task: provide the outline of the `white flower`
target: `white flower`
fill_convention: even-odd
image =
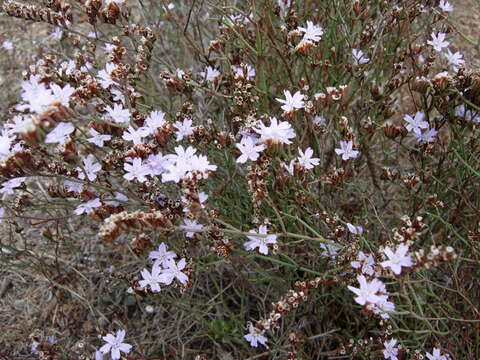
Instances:
[[[312,158],[313,152],[313,148],[312,150],[309,146],[304,153],[299,147],[299,155],[300,155],[297,159],[300,166],[302,166],[307,169],[311,169],[318,165],[321,159],[317,158]]]
[[[337,155],[341,155],[343,160],[346,161],[350,159],[351,158],[355,158],[359,155],[359,151],[353,150],[353,143],[350,139],[347,143],[347,141],[340,141],[340,148],[334,150],[336,151]]]
[[[177,129],[176,136],[176,140],[177,142],[183,140],[185,136],[186,137],[192,135],[194,132],[194,127],[192,127],[192,120],[187,118],[182,121],[184,122],[177,121],[172,125]]]
[[[62,105],[67,106],[69,105],[70,98],[73,93],[74,93],[75,89],[68,84],[66,84],[63,88],[56,84],[50,84],[50,88],[56,101],[59,101]]]
[[[74,126],[70,123],[65,122],[61,122],[46,136],[45,141],[47,143],[63,143],[68,139],[70,134],[75,130]]]
[[[251,66],[247,64],[241,64],[241,65],[235,68],[235,76],[237,77],[244,78],[248,80],[255,77],[255,69]]]
[[[158,154],[150,154],[147,159],[146,161],[146,165],[147,165],[149,169],[150,175],[155,176],[160,175],[166,172],[166,168],[169,163],[169,161],[167,157],[162,155],[163,154],[159,152]]]
[[[304,106],[304,98],[300,91],[297,91],[292,97],[292,95],[289,90],[284,90],[285,100],[278,98],[276,98],[277,101],[284,104],[280,108],[286,112],[296,111],[294,110],[298,109],[302,109]]]
[[[130,122],[131,114],[130,110],[126,109],[124,109],[122,105],[115,103],[113,107],[113,108],[109,106],[106,106],[105,110],[107,111],[108,115],[113,121],[113,122],[120,123],[126,123]]]
[[[164,118],[165,117],[165,113],[161,111],[152,111],[149,116],[145,119],[144,128],[147,129],[148,133],[153,135],[154,134],[158,128],[162,127],[166,122]]]
[[[386,341],[383,343],[385,347],[383,354],[385,359],[396,360],[398,360],[397,356],[398,354],[398,348],[395,347],[397,343],[397,340],[395,339],[391,339],[390,341]]]
[[[323,30],[320,26],[316,25],[311,21],[307,21],[307,28],[299,27],[298,28],[299,31],[304,32],[304,36],[302,41],[309,40],[314,41],[312,42],[317,42],[321,40],[323,34]]]
[[[322,249],[321,257],[328,257],[334,259],[335,259],[337,255],[341,248],[335,245],[331,244],[329,244],[321,243],[319,247]]]
[[[453,11],[454,8],[453,7],[449,2],[444,0],[440,0],[439,7],[443,12],[449,12]]]
[[[102,147],[104,146],[104,142],[107,141],[111,140],[111,135],[105,135],[98,132],[94,129],[93,128],[89,128],[88,132],[92,137],[87,139],[87,141],[96,145],[100,147]]]
[[[260,344],[265,345],[265,344],[268,340],[264,335],[263,337],[264,331],[261,331],[255,327],[251,324],[249,326],[249,332],[248,334],[244,336],[244,339],[249,342],[252,347],[257,347],[259,343]]]
[[[426,353],[426,357],[430,360],[448,360],[447,356],[443,355],[441,355],[441,350],[437,348],[434,348],[432,354],[430,353]]]
[[[294,131],[289,123],[285,121],[278,122],[278,120],[274,117],[270,117],[270,126],[266,126],[261,120],[260,124],[260,128],[256,128],[254,129],[257,133],[261,135],[260,142],[270,142],[276,144],[289,144],[293,143],[289,139],[293,138],[296,136]]]
[[[363,55],[365,55],[362,50],[358,50],[354,48],[352,50],[352,55],[357,65],[358,64],[364,64],[369,62],[371,60]]]
[[[250,230],[249,233],[263,235],[267,236],[253,236],[255,235],[249,236],[247,234],[247,238],[251,240],[245,243],[244,242],[244,246],[247,251],[253,250],[258,247],[260,253],[266,255],[268,254],[268,244],[273,244],[277,243],[277,235],[267,235],[267,225],[260,225],[258,233],[254,230]]]
[[[146,181],[146,176],[150,174],[149,168],[146,164],[142,164],[142,159],[140,158],[133,158],[131,165],[127,162],[124,163],[124,170],[128,172],[122,176],[124,177],[124,178],[130,181],[136,180],[142,183]]]
[[[75,168],[78,172],[78,178],[84,180],[86,176],[87,177],[89,181],[94,181],[97,177],[96,173],[102,169],[101,165],[99,163],[95,162],[95,157],[91,154],[90,153],[87,157],[82,159],[83,161],[83,169],[80,167]]]
[[[60,41],[62,37],[63,33],[63,30],[61,28],[57,27],[56,27],[54,31],[50,34],[50,36],[53,40]]]
[[[435,142],[435,138],[438,132],[438,131],[432,128],[433,129],[428,129],[422,132],[421,134],[413,133],[414,136],[420,144],[430,143]]]
[[[281,164],[283,168],[287,171],[289,175],[294,176],[295,164],[295,159],[292,159],[289,164],[287,164],[283,162]]]
[[[115,68],[115,64],[113,63],[106,63],[106,68],[99,71],[97,75],[97,76],[100,80],[100,84],[102,88],[106,89],[110,86],[115,84],[110,75]]]
[[[40,112],[55,101],[55,97],[50,89],[47,89],[44,84],[39,82],[39,75],[31,75],[28,81],[22,81],[22,87],[23,91],[21,95],[22,99],[29,105],[24,106],[29,109],[33,112]]]
[[[160,281],[166,285],[170,285],[174,279],[177,279],[181,284],[185,284],[188,280],[188,276],[180,271],[185,268],[186,264],[186,260],[182,258],[177,264],[173,259],[168,260],[166,268],[162,270],[162,274],[160,276]]]
[[[155,264],[161,265],[163,267],[167,267],[168,265],[168,261],[173,259],[177,257],[177,255],[172,251],[167,251],[167,247],[165,243],[162,242],[159,246],[157,251],[151,251],[149,254],[149,258],[153,260],[155,260]]]
[[[220,72],[217,70],[209,66],[208,65],[205,72],[201,72],[200,75],[207,81],[213,82],[214,81],[220,76]]]
[[[196,220],[191,220],[187,218],[185,218],[184,221],[184,225],[180,226],[180,228],[189,230],[190,229],[195,230],[199,230],[203,229],[204,226],[202,224],[198,224]],[[196,232],[194,231],[187,231],[186,233],[186,237],[191,238],[193,238],[194,237]]]
[[[324,126],[326,125],[326,121],[325,117],[318,115],[314,117],[313,124],[319,126]]]
[[[372,254],[369,254],[368,258],[362,251],[361,251],[360,251],[358,256],[358,260],[357,261],[353,261],[351,262],[351,266],[356,269],[361,269],[361,273],[364,274],[371,276],[374,275],[374,271],[373,267],[375,264],[374,258]]]
[[[449,48],[448,50],[447,48],[447,53],[444,54],[447,59],[448,62],[452,67],[455,72],[457,72],[459,67],[463,65],[465,62],[463,58],[463,54],[457,51],[458,52],[452,53]]]
[[[9,195],[15,193],[13,192],[14,188],[21,186],[25,181],[27,179],[24,177],[18,177],[9,180],[2,183],[2,188],[0,189],[0,193]]]
[[[84,213],[90,213],[96,208],[102,206],[102,204],[99,198],[94,199],[78,205],[74,212],[76,215],[80,215]]]
[[[415,133],[419,135],[421,134],[421,129],[427,129],[429,126],[428,122],[424,121],[425,114],[422,112],[417,112],[413,118],[409,115],[404,115],[404,119],[407,123],[406,127],[407,131]]]
[[[354,226],[353,224],[349,223],[347,223],[347,227],[350,232],[355,235],[361,235],[363,232],[363,227],[361,226]]]
[[[121,352],[125,353],[129,353],[132,347],[132,346],[123,342],[126,333],[124,329],[117,331],[116,337],[112,334],[108,334],[102,338],[107,344],[103,345],[100,350],[104,355],[111,351],[111,356],[112,360],[117,360],[121,358]]]
[[[378,292],[382,290],[385,286],[381,281],[375,278],[368,282],[365,277],[366,276],[360,275],[356,277],[361,287],[359,288],[355,288],[351,286],[348,286],[348,289],[353,292],[358,296],[355,299],[355,301],[362,306],[368,303],[371,304],[376,304],[381,302],[385,300],[386,296],[377,294]]]
[[[409,248],[409,246],[405,244],[400,244],[394,253],[391,248],[387,246],[384,250],[384,254],[388,256],[388,260],[379,264],[384,268],[391,268],[392,272],[398,276],[401,272],[403,267],[410,267],[413,265],[411,257],[407,255]]]
[[[5,41],[2,43],[2,47],[6,50],[13,50],[13,43],[10,41]]]
[[[432,46],[436,52],[441,52],[443,48],[447,47],[449,46],[449,42],[444,40],[446,39],[445,38],[446,34],[441,32],[436,35],[432,32],[431,34],[432,40],[427,40],[427,44]]]
[[[127,130],[123,133],[122,137],[123,139],[128,141],[132,141],[134,145],[138,145],[142,143],[142,138],[148,135],[148,130],[142,127],[135,129],[130,125]]]
[[[145,287],[149,286],[152,292],[158,292],[161,290],[160,285],[160,274],[162,269],[160,267],[157,263],[155,263],[152,268],[151,274],[147,269],[142,269],[141,273],[143,280],[139,280],[139,284],[141,287]]]
[[[261,151],[265,150],[266,146],[262,144],[258,145],[256,141],[253,137],[249,136],[241,138],[241,142],[234,145],[240,150],[242,154],[237,158],[236,163],[244,163],[248,160],[255,161],[257,160]]]
[[[67,187],[67,191],[70,192],[75,192],[79,193],[81,192],[83,188],[83,184],[79,182],[74,182],[69,180],[65,180],[63,184]]]

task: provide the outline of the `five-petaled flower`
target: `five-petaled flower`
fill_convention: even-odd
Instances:
[[[384,254],[388,256],[388,260],[380,263],[383,268],[389,267],[395,275],[399,275],[402,271],[402,267],[409,267],[413,266],[412,259],[408,254],[409,246],[405,244],[400,244],[394,253],[391,248],[387,246],[384,250]]]
[[[285,99],[277,98],[275,99],[279,102],[282,103],[281,109],[285,111],[286,112],[291,112],[304,107],[304,96],[300,93],[302,92],[298,91],[292,96],[292,95],[289,90],[284,90],[284,93]]]
[[[361,305],[382,303],[386,300],[387,296],[378,293],[383,290],[386,286],[381,281],[375,278],[368,282],[364,275],[358,275],[357,279],[360,285],[359,289],[348,285],[348,289],[356,294],[357,296],[355,299],[356,302]]]
[[[100,350],[103,354],[111,353],[112,360],[117,360],[121,358],[121,352],[125,353],[129,353],[132,347],[133,346],[123,342],[126,331],[122,329],[117,332],[116,336],[108,334],[102,338],[107,343],[101,347]]]
[[[260,344],[265,345],[265,343],[269,340],[263,335],[264,333],[265,332],[258,329],[251,324],[249,326],[249,332],[248,334],[244,336],[244,339],[248,341],[252,347],[257,347],[259,343]]]
[[[251,240],[245,243],[244,244],[244,248],[248,251],[258,248],[260,253],[266,255],[268,254],[268,244],[273,244],[277,243],[277,235],[267,235],[267,225],[260,225],[258,233],[254,230],[248,231],[253,234],[263,235],[259,236],[251,235],[246,237]]]
[[[340,141],[340,148],[334,149],[337,154],[337,155],[341,155],[343,160],[346,161],[350,159],[351,158],[355,158],[359,155],[359,151],[353,150],[353,141],[349,139],[348,143],[347,141]]]

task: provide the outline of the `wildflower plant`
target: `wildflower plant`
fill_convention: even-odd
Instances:
[[[58,341],[43,350],[73,359],[122,358],[299,358],[430,359],[474,358],[478,351],[478,285],[474,278],[480,264],[478,215],[480,76],[456,46],[455,32],[448,17],[456,9],[447,1],[300,1],[296,0],[228,1],[109,0],[22,2],[3,1],[3,13],[31,27],[51,34],[17,79],[14,100],[2,114],[0,153],[1,214],[3,231],[0,256],[6,273],[20,269],[52,294],[52,324]],[[18,46],[1,37],[3,49],[15,58]],[[29,345],[26,341],[15,344],[21,353]],[[42,328],[40,319],[30,327]]]

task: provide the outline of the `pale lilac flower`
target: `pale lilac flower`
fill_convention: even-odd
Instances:
[[[248,80],[255,77],[255,69],[251,66],[247,64],[241,64],[241,65],[235,68],[235,76],[247,79]]]
[[[201,72],[200,74],[206,81],[213,82],[220,76],[220,72],[210,66],[208,66],[205,72]]]
[[[75,192],[79,193],[81,192],[83,188],[83,184],[79,182],[69,181],[71,180],[66,180],[65,179],[64,184],[67,188],[67,191],[70,192]]]
[[[150,174],[149,167],[142,163],[142,158],[133,158],[131,164],[127,162],[124,163],[124,170],[128,172],[122,176],[129,181],[133,181],[135,179],[141,183],[145,182],[147,180],[146,177]]]
[[[384,358],[387,359],[394,360],[398,360],[397,356],[398,354],[398,348],[396,348],[397,340],[395,339],[391,339],[390,341],[386,341],[383,343],[385,348],[383,352]]]
[[[289,144],[293,143],[289,139],[296,137],[294,130],[288,122],[284,121],[279,121],[274,117],[270,117],[270,126],[267,126],[261,121],[259,125],[261,127],[253,129],[261,136],[259,142],[270,142],[276,144]]]
[[[198,224],[196,220],[193,220],[186,218],[184,220],[184,225],[181,225],[180,228],[185,229],[199,230],[203,229],[204,226],[202,224]],[[194,237],[196,232],[194,231],[187,231],[186,233],[186,237],[191,238],[193,238]]]
[[[437,133],[438,135],[438,131],[433,128],[432,129],[428,129],[422,132],[421,134],[413,133],[413,135],[417,140],[420,144],[430,143],[435,142]]]
[[[46,89],[45,84],[39,82],[39,75],[31,75],[28,81],[22,81],[22,87],[23,91],[21,95],[22,98],[28,105],[17,107],[17,109],[22,110],[26,108],[38,113],[42,111],[51,104],[55,101],[55,97],[50,89]]]
[[[49,133],[48,133],[45,139],[45,143],[62,143],[66,142],[69,138],[69,135],[75,130],[74,126],[70,123],[65,122],[61,122]]]
[[[265,343],[269,340],[263,335],[265,331],[261,331],[255,327],[251,324],[249,326],[249,332],[248,334],[244,336],[244,339],[249,342],[252,347],[256,347],[259,345],[257,344],[265,345]]]
[[[75,168],[78,172],[78,178],[82,180],[86,179],[87,177],[89,181],[94,181],[97,177],[96,173],[100,171],[102,168],[100,164],[96,162],[95,161],[95,157],[91,154],[90,153],[87,157],[82,159],[83,163],[83,169],[80,167]]]
[[[319,126],[324,126],[326,125],[326,121],[325,117],[318,115],[314,117],[313,124]]]
[[[177,279],[181,284],[185,284],[188,280],[188,276],[181,271],[185,268],[186,264],[186,260],[182,258],[177,264],[173,259],[168,260],[166,268],[162,270],[162,274],[160,276],[160,281],[166,285],[170,285],[174,279]]]
[[[374,258],[372,254],[371,254],[367,257],[361,250],[358,255],[358,259],[357,261],[353,261],[351,262],[351,266],[356,269],[361,269],[361,273],[366,275],[373,276],[374,274],[374,269],[373,267],[375,264]]]
[[[162,127],[166,122],[164,118],[165,117],[165,113],[161,111],[152,111],[149,116],[145,119],[144,128],[146,128],[149,134],[153,135],[154,134],[158,128]]]
[[[353,144],[352,140],[347,141],[340,141],[340,148],[334,150],[338,154],[336,155],[341,155],[343,160],[346,161],[350,159],[351,158],[355,158],[359,155],[359,151],[353,150]]]
[[[266,149],[266,146],[263,144],[257,145],[257,141],[252,137],[248,136],[241,139],[240,143],[234,145],[241,151],[241,155],[237,158],[236,163],[244,163],[248,160],[255,161],[259,158],[260,152]]]
[[[425,115],[423,112],[418,112],[414,115],[413,119],[411,115],[406,115],[405,114],[404,119],[407,123],[406,127],[407,131],[415,133],[419,135],[421,134],[421,129],[426,129],[430,126],[429,125],[427,121],[424,121]]]
[[[347,223],[347,227],[350,232],[351,233],[355,235],[362,235],[363,231],[363,227],[361,226],[354,226],[353,224],[349,223]]]
[[[10,41],[5,41],[2,43],[2,47],[6,50],[13,50],[13,43]]]
[[[430,360],[448,360],[448,357],[444,355],[441,355],[441,350],[438,348],[434,348],[432,353],[426,353],[426,357]]]
[[[115,70],[115,64],[113,63],[106,63],[106,68],[101,70],[98,72],[97,76],[100,80],[100,84],[102,88],[106,89],[110,86],[115,84],[115,83],[112,79],[110,74]]]
[[[299,27],[298,26],[298,30],[304,33],[304,36],[302,41],[307,40],[314,41],[312,42],[317,42],[321,40],[323,34],[323,30],[320,26],[316,25],[311,21],[307,21],[307,28]]]
[[[4,219],[5,215],[5,209],[2,207],[0,207],[0,223],[2,223]]]
[[[320,160],[319,158],[312,158],[313,154],[313,150],[309,147],[303,152],[299,147],[299,156],[297,159],[300,166],[302,166],[307,169],[312,169],[319,164]]]
[[[130,352],[132,346],[126,343],[123,343],[126,331],[122,329],[117,332],[116,336],[112,335],[113,334],[108,334],[102,338],[107,344],[103,345],[99,350],[104,354],[111,352],[111,356],[112,360],[119,360],[121,357],[121,352],[126,354]]]
[[[53,84],[50,84],[50,89],[52,92],[55,99],[53,100],[58,101],[63,105],[66,106],[70,105],[69,104],[71,95],[74,93],[75,89],[68,84],[64,85],[66,86],[60,87],[59,85],[55,84],[51,83]]]
[[[368,303],[371,304],[375,304],[384,301],[385,297],[386,296],[378,294],[381,289],[384,288],[384,284],[379,280],[375,278],[368,282],[364,275],[358,275],[357,279],[360,285],[359,289],[348,285],[348,289],[353,292],[358,296],[355,299],[355,301],[362,306]]]
[[[453,69],[456,73],[461,65],[462,66],[465,62],[463,58],[463,54],[457,51],[458,52],[452,53],[449,48],[448,50],[447,48],[447,52],[444,54],[450,66],[452,66]]]
[[[90,213],[96,208],[102,206],[102,204],[99,198],[95,198],[95,199],[87,201],[87,202],[79,204],[74,211],[75,215],[80,215],[84,213]]]
[[[192,120],[187,118],[185,118],[182,122],[178,121],[174,122],[173,126],[177,129],[176,136],[176,142],[181,141],[185,138],[193,134],[194,132],[194,128],[192,125]]]
[[[166,168],[169,163],[168,156],[163,156],[160,152],[156,154],[150,154],[147,159],[145,164],[149,167],[150,171],[150,175],[155,176],[160,175],[166,172]]]
[[[151,251],[149,254],[149,258],[155,261],[154,264],[157,264],[162,266],[163,267],[167,267],[168,265],[168,261],[173,259],[177,257],[177,253],[176,255],[173,251],[167,251],[167,247],[165,243],[163,241],[159,246],[157,251]]]
[[[352,55],[356,63],[357,64],[361,65],[362,64],[368,63],[370,60],[370,59],[366,57],[362,50],[358,50],[354,48],[352,50]]]
[[[444,0],[440,0],[439,7],[443,12],[452,12],[454,8],[453,7],[448,1]]]
[[[436,35],[432,31],[431,35],[432,39],[427,41],[427,44],[432,46],[436,52],[441,52],[443,48],[447,47],[449,46],[449,42],[444,40],[446,39],[445,38],[446,34],[441,32]]]
[[[5,194],[10,195],[14,193],[13,190],[18,187],[22,185],[25,181],[27,177],[18,177],[6,181],[2,183],[2,187],[0,190],[0,194]]]
[[[341,249],[340,247],[332,244],[329,244],[321,243],[319,246],[322,251],[321,256],[324,257],[335,259],[338,253]]]
[[[289,90],[284,90],[285,101],[284,99],[276,98],[277,101],[283,104],[280,108],[286,112],[289,112],[294,111],[298,109],[302,109],[304,106],[304,96],[300,93],[302,92],[298,91],[292,96],[292,95]]]
[[[385,256],[386,254],[389,260],[379,263],[384,268],[390,268],[394,274],[398,275],[402,272],[402,267],[411,267],[413,264],[412,259],[408,254],[409,246],[405,244],[400,244],[394,253],[391,248],[387,246],[384,250]]]
[[[277,243],[277,235],[267,235],[267,225],[260,225],[258,232],[254,230],[250,230],[249,233],[253,234],[266,235],[264,236],[258,236],[252,235],[247,237],[250,241],[244,243],[244,248],[248,251],[258,248],[260,253],[266,255],[268,254],[268,244],[273,244]]]
[[[469,122],[471,121],[475,123],[480,123],[480,116],[478,112],[474,112],[474,110],[473,109],[469,109],[463,104],[459,105],[455,108],[455,115],[464,119]]]
[[[113,108],[109,106],[106,106],[105,110],[106,110],[109,117],[116,123],[126,123],[130,122],[131,114],[130,110],[126,109],[124,109],[122,105],[115,103],[113,107]]]
[[[148,134],[148,130],[142,127],[135,129],[130,125],[127,130],[123,133],[122,137],[123,139],[128,141],[132,141],[134,145],[138,145],[142,143],[143,137],[146,137]]]
[[[56,27],[54,31],[50,34],[50,36],[53,40],[60,41],[63,35],[63,30],[61,28],[57,27]]]
[[[144,288],[148,286],[149,286],[152,292],[159,292],[161,291],[160,284],[160,276],[161,270],[160,266],[156,263],[152,266],[152,271],[150,272],[146,269],[142,269],[141,273],[143,280],[139,280],[139,285]]]
[[[294,158],[293,160],[291,160],[289,164],[287,164],[283,162],[281,164],[283,168],[287,171],[290,176],[294,176],[295,164],[296,162]]]
[[[98,132],[94,129],[93,128],[89,128],[88,133],[93,137],[85,139],[87,140],[87,141],[96,145],[100,147],[102,147],[104,146],[104,142],[107,141],[111,140],[111,135],[105,135]]]

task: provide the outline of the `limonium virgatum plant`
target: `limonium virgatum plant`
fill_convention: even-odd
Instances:
[[[48,46],[33,59],[19,81],[18,101],[3,115],[0,164],[3,226],[10,235],[2,240],[3,267],[23,266],[41,274],[62,300],[80,304],[75,324],[60,321],[61,312],[51,320],[49,341],[36,334],[7,346],[11,351],[51,359],[161,359],[166,358],[231,359],[472,359],[480,353],[478,295],[479,236],[478,215],[480,73],[473,71],[455,46],[456,31],[448,18],[454,7],[448,1],[342,1],[274,0],[255,1],[53,0],[34,3],[3,1],[3,13],[33,26],[49,26]],[[5,38],[3,49],[14,59],[17,45]]]

